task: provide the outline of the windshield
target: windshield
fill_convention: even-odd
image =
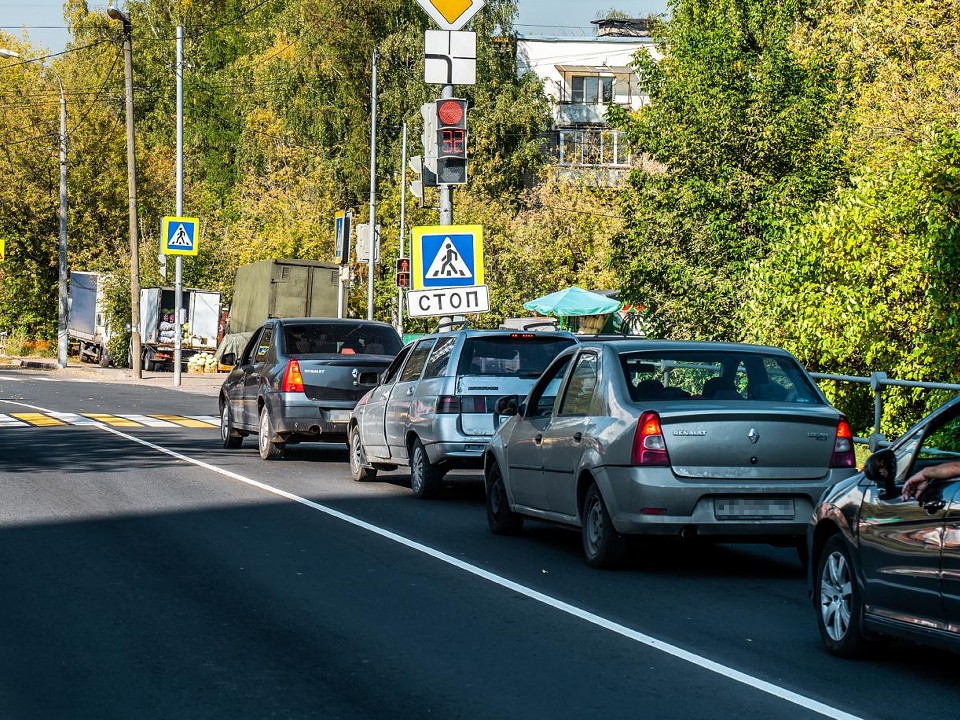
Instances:
[[[564,349],[575,343],[575,339],[568,337],[552,337],[539,333],[512,333],[508,335],[475,336],[468,338],[465,342],[459,365],[458,373],[462,375],[515,376],[530,378],[539,377],[553,359]]]
[[[299,325],[284,325],[285,347],[290,356],[320,354],[396,355],[402,346],[399,336],[393,328],[363,324],[353,325],[342,323],[312,323]]]
[[[700,398],[711,400],[777,401],[795,403],[820,404],[824,402],[815,385],[800,365],[792,357],[755,352],[703,350],[699,351],[665,351],[624,353],[621,357],[621,365],[633,400]]]

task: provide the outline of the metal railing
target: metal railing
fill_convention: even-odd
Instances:
[[[939,390],[944,390],[960,392],[960,384],[896,380],[888,378],[886,372],[874,372],[868,377],[843,375],[812,372],[811,376],[818,380],[826,380],[865,384],[869,385],[874,395],[874,432],[869,438],[855,437],[854,442],[868,445],[871,451],[890,444],[886,437],[879,431],[882,417],[883,401],[882,395],[884,387],[893,386]]]

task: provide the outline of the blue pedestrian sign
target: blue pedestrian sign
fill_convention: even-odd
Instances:
[[[197,232],[199,219],[191,217],[183,217],[165,216],[162,221],[161,252],[165,254],[180,255],[197,255],[198,251]]]
[[[413,238],[411,250],[413,290],[447,287],[460,287],[484,285],[482,225],[452,225],[448,226],[428,226],[414,227],[412,231]]]

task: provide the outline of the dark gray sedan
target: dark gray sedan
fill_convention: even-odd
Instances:
[[[806,524],[823,489],[855,472],[851,429],[841,413],[831,406],[805,369],[786,351],[770,347],[734,344],[629,340],[587,343],[565,350],[548,368],[526,398],[506,397],[497,402],[499,414],[511,416],[499,427],[487,449],[484,462],[488,522],[494,534],[518,532],[525,516],[580,528],[586,560],[593,566],[613,565],[623,557],[626,535],[654,534],[759,541],[796,546],[803,557]]]
[[[402,347],[402,340],[390,324],[352,319],[287,318],[270,320],[255,332],[238,358],[223,357],[225,363],[235,360],[235,366],[222,385],[219,398],[222,442],[226,448],[239,448],[245,435],[257,433],[261,458],[282,459],[286,445],[306,441],[346,441],[347,423],[357,401],[378,382],[378,377]]]

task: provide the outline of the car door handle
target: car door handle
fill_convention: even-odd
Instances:
[[[542,438],[543,438],[542,434],[539,434],[534,437],[534,443],[539,446],[542,442]]]
[[[406,392],[406,395],[410,396],[413,395],[416,389],[415,387],[410,387],[412,388],[408,388]]]
[[[582,433],[578,431],[573,435],[573,439],[576,443],[580,443],[582,440]]]

